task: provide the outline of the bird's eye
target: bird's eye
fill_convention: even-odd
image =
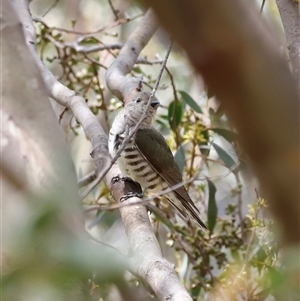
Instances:
[[[138,103],[142,100],[141,99],[139,96],[136,100],[136,103]]]

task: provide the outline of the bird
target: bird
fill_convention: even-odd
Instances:
[[[151,125],[153,119],[160,104],[159,100],[155,97],[151,97],[151,102],[145,115],[138,129],[131,139],[129,140],[117,161],[117,164],[121,171],[124,177],[128,177],[140,184],[144,191],[152,193],[157,193],[183,182],[181,173],[176,163],[173,155],[162,134]],[[109,134],[108,146],[111,157],[114,158],[126,136],[129,137],[136,125],[142,117],[147,108],[147,106],[151,93],[143,91],[137,94],[132,101],[126,103],[123,109],[118,113],[113,122]],[[193,220],[203,229],[208,229],[200,218],[200,212],[193,202],[184,186],[183,185],[164,195],[164,196],[186,221]]]

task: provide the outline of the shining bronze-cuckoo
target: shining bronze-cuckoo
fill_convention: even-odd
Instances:
[[[130,140],[125,147],[117,161],[117,163],[124,177],[129,177],[140,184],[145,191],[157,193],[179,184],[183,181],[182,176],[171,151],[161,133],[151,126],[152,120],[159,105],[158,99],[154,96],[149,106],[146,114],[137,131]],[[125,135],[129,135],[141,118],[146,109],[150,94],[149,92],[140,92],[131,102],[127,103],[123,109],[119,112],[114,121],[110,130],[109,137],[109,151],[112,157],[115,156],[125,137]],[[203,228],[207,229],[205,225],[201,220],[199,211],[193,202],[184,186],[181,186],[166,194],[164,196],[179,212],[183,218],[187,220],[191,217]]]

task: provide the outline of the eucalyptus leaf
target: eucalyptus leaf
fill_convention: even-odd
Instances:
[[[211,128],[210,130],[216,133],[221,136],[229,142],[232,143],[236,141],[237,139],[237,135],[238,137],[237,133],[234,132],[226,129],[218,128]]]
[[[213,230],[216,224],[216,222],[218,210],[215,199],[216,189],[215,185],[211,181],[207,179],[208,185],[209,196],[208,205],[208,228],[211,234],[212,232],[213,234]]]
[[[138,66],[137,66],[133,68],[133,71],[136,73],[141,74],[142,72],[141,68]]]
[[[80,42],[81,45],[98,45],[99,43],[99,41],[93,37],[88,37],[90,38],[87,38]]]
[[[182,103],[178,101],[174,101],[170,103],[168,110],[168,117],[170,126],[173,131],[175,131],[181,121],[183,113],[182,107]]]
[[[185,145],[181,145],[178,149],[174,157],[175,161],[178,166],[181,173],[182,175],[183,173],[183,172],[185,164]]]
[[[220,104],[215,113],[216,114],[216,118],[217,120],[221,118],[224,114],[224,109],[222,104]]]
[[[202,133],[203,137],[207,140],[204,142],[199,143],[199,147],[200,151],[203,155],[208,156],[210,151],[210,149],[208,143],[209,139],[209,135],[208,130],[206,130],[202,131]]]
[[[190,95],[184,91],[179,91],[184,102],[192,108],[195,112],[203,114],[201,113],[203,113],[201,108],[200,107]]]
[[[223,162],[227,168],[231,169],[235,164],[235,162],[229,154],[221,147],[215,143],[212,143],[212,144],[216,151],[219,157]]]
[[[170,220],[170,219],[166,217],[166,215],[161,212],[158,207],[157,207],[153,205],[149,204],[148,206],[147,204],[148,209],[154,214],[157,220],[162,222],[164,224],[170,229],[174,231],[176,231],[175,226]]]

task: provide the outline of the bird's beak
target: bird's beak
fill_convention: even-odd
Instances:
[[[160,104],[159,100],[156,98],[155,98],[151,101],[151,105],[153,108],[157,108]]]

